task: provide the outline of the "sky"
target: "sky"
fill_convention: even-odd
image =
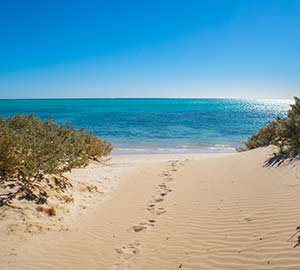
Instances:
[[[68,0],[0,0],[0,98],[131,98],[135,97],[224,98],[282,98],[289,99],[300,93],[300,0],[128,0]]]

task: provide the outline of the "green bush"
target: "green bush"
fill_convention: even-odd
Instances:
[[[271,122],[265,127],[259,130],[258,133],[250,137],[246,143],[245,141],[245,146],[239,150],[250,150],[256,148],[270,145],[274,145],[278,147],[280,154],[286,154],[293,157],[300,154],[300,98],[294,97],[295,103],[292,105],[285,118],[277,117],[277,119]]]
[[[69,171],[74,168],[86,166],[90,160],[100,160],[111,152],[112,148],[111,144],[105,141],[100,140],[84,130],[77,131],[69,125],[64,126],[60,126],[56,124],[50,119],[44,122],[32,115],[18,115],[18,116],[0,120],[0,183],[2,184],[8,181],[15,181],[20,188],[18,192],[22,191],[23,197],[38,201],[43,193],[40,189],[37,194],[32,192],[45,177],[45,175],[56,175],[61,176],[63,172]],[[10,196],[2,197],[0,201],[0,205],[12,198],[17,197],[15,193]],[[56,180],[58,185],[65,186],[58,180]],[[64,179],[61,177],[55,179]]]

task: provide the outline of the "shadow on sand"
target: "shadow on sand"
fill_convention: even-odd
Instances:
[[[264,167],[269,168],[274,167],[278,167],[290,165],[294,163],[295,162],[300,160],[300,156],[292,157],[283,154],[277,155],[274,154],[274,156],[268,159],[264,162]],[[300,246],[300,227],[299,225],[296,229],[295,233],[291,236],[288,242],[291,242],[297,235],[297,238],[294,245],[294,248]],[[296,174],[296,177],[299,181],[300,179]]]
[[[287,155],[283,154],[279,154],[281,155],[275,155],[272,157],[268,159],[264,162],[264,167],[268,168],[273,167],[279,167],[285,165],[290,165],[295,162],[299,160],[300,160],[300,158],[299,156],[295,157],[291,157]]]

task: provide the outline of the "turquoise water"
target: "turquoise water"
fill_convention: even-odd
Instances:
[[[166,150],[173,151],[214,151],[231,149],[241,145],[248,137],[269,121],[275,118],[277,114],[285,114],[289,107],[289,101],[280,100],[263,100],[259,101],[249,100],[213,99],[59,99],[49,100],[0,100],[0,115],[5,117],[23,113],[28,114],[33,113],[43,119],[52,118],[57,122],[62,124],[69,122],[77,128],[84,128],[98,136],[111,142],[118,151],[162,151]]]

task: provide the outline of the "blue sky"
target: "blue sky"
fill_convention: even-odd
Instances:
[[[251,98],[289,98],[300,93],[300,1],[296,0],[175,0],[144,0],[100,1],[58,0],[12,0],[8,1],[0,0],[0,98],[109,97],[220,97]]]

